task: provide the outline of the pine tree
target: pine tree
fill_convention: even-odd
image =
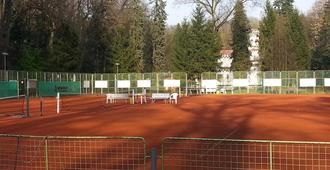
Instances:
[[[266,16],[263,19],[260,25],[260,52],[262,63],[262,70],[267,71],[269,71],[273,69],[272,65],[273,59],[274,61],[273,48],[273,43],[272,43],[274,35],[276,20],[276,14],[269,0],[267,0],[266,4],[265,11]]]
[[[50,63],[52,64],[48,67],[53,69],[51,70],[62,71],[67,71],[74,72],[79,71],[80,68],[79,68],[81,60],[81,54],[78,49],[79,45],[78,35],[76,35],[76,32],[68,25],[64,23],[62,23],[62,25],[55,32],[54,44],[53,47],[52,54],[50,54],[49,64]]]
[[[109,33],[107,28],[105,24],[105,18],[106,10],[103,4],[103,0],[99,2],[95,2],[92,9],[94,14],[91,16],[91,20],[86,31],[86,41],[84,45],[82,69],[82,71],[87,72],[104,72],[112,66],[112,64],[108,63],[110,57],[109,49],[110,51],[110,44]]]
[[[304,26],[299,15],[299,13],[295,8],[293,11],[289,13],[289,15],[287,25],[287,33],[290,40],[292,44],[294,49],[294,53],[296,61],[296,68],[299,70],[306,70],[310,69],[311,63],[311,58],[310,51],[308,43],[306,31],[305,32]]]
[[[143,33],[144,25],[144,16],[142,8],[139,0],[133,0],[132,6],[133,12],[132,24],[130,28],[129,49],[133,62],[130,71],[135,72],[143,72],[144,68],[144,58],[143,54],[144,44],[144,31]]]
[[[186,72],[190,70],[189,61],[189,54],[188,52],[190,48],[190,28],[189,23],[185,20],[181,23],[183,24],[178,24],[175,30],[173,37],[173,51],[171,57],[171,70],[173,71],[182,72]]]
[[[273,4],[275,9],[279,12],[278,13],[282,14],[286,14],[292,11],[293,7],[294,0],[275,0]]]
[[[154,13],[153,34],[153,63],[154,71],[158,72],[162,71],[166,71],[170,69],[168,69],[167,59],[165,55],[165,37],[166,21],[167,15],[165,10],[166,4],[163,0],[155,0]]]
[[[118,27],[115,31],[114,29],[113,38],[113,42],[111,52],[112,50],[112,56],[114,61],[116,61],[113,64],[113,72],[116,72],[116,68],[114,65],[115,63],[119,63],[121,65],[117,68],[120,69],[117,71],[122,72],[130,72],[130,71],[132,68],[132,59],[133,59],[130,54],[128,49],[130,42],[129,43],[130,38],[129,34],[126,33],[129,32],[129,29],[124,27]]]
[[[145,67],[144,68],[144,72],[152,72],[153,70],[153,43],[152,26],[152,20],[148,18],[147,17],[145,23],[144,28],[144,38],[145,42],[144,49],[144,63]]]
[[[327,2],[325,5],[324,13],[325,13],[324,17],[323,22],[320,33],[320,38],[316,46],[316,48],[314,52],[313,57],[312,69],[317,70],[330,70],[330,2]]]
[[[188,69],[189,67],[188,73],[189,77],[195,79],[193,78],[198,78],[199,74],[210,71],[215,71],[217,66],[217,58],[220,47],[220,42],[218,34],[213,30],[212,23],[206,20],[204,12],[200,6],[197,6],[193,14],[193,18],[191,22],[192,24],[190,30],[189,46],[188,53],[189,58],[187,62],[189,62]]]
[[[237,3],[235,7],[235,12],[234,17],[232,22],[233,42],[233,57],[232,70],[237,71],[248,71],[252,65],[250,61],[250,53],[248,48],[250,44],[249,43],[249,38],[250,28],[248,24],[248,20],[245,12],[243,3],[241,1],[237,1]]]

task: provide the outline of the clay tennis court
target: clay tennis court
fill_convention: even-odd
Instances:
[[[40,99],[31,99],[30,103],[31,111],[31,118],[20,119],[6,113],[6,108],[11,109],[19,107],[21,105],[10,101],[0,103],[0,134],[41,135],[64,136],[136,136],[143,137],[146,141],[148,150],[153,147],[160,148],[163,137],[183,137],[206,138],[233,139],[285,140],[296,141],[330,141],[330,95],[220,95],[198,96],[186,97],[180,98],[178,105],[166,104],[160,100],[154,104],[137,104],[133,105],[122,102],[115,104],[105,104],[105,96],[88,96],[62,97],[62,113],[56,114],[56,98],[44,98],[43,107],[43,116],[40,116]]]
[[[44,98],[44,111],[43,116],[40,116],[40,99],[31,99],[30,104],[30,110],[31,118],[24,119],[16,118],[11,115],[5,115],[7,108],[14,108],[10,106],[11,102],[6,103],[2,102],[0,106],[0,133],[13,134],[38,135],[66,135],[70,136],[74,135],[87,136],[140,136],[145,138],[148,142],[148,146],[157,146],[163,137],[197,137],[220,138],[253,139],[257,139],[319,141],[330,141],[330,137],[328,133],[330,130],[330,95],[228,95],[224,96],[218,95],[185,97],[181,98],[178,105],[165,104],[164,102],[158,101],[154,104],[137,104],[133,105],[122,102],[115,104],[105,104],[105,96],[88,96],[62,97],[62,110],[60,114],[56,114],[56,101],[55,97],[49,98]],[[15,107],[20,107],[15,101]]]

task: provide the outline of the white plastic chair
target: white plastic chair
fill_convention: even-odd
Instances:
[[[173,93],[171,94],[169,99],[171,104],[172,104],[172,102],[173,100],[176,105],[178,102],[178,93]]]

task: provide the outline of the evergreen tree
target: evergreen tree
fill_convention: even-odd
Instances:
[[[189,24],[185,19],[180,26],[180,24],[177,25],[173,37],[173,51],[171,55],[171,70],[173,71],[182,72],[186,72],[190,69],[189,60],[190,38],[190,28]]]
[[[294,57],[296,60],[296,69],[301,70],[306,70],[310,69],[311,63],[310,51],[308,43],[307,36],[304,26],[299,15],[299,13],[295,8],[289,15],[287,25],[287,33],[289,38],[291,42],[287,42],[292,44],[294,51]]]
[[[273,4],[274,4],[274,8],[278,11],[278,13],[282,14],[286,14],[292,11],[292,9],[294,9],[293,5],[294,1],[295,0],[275,0]]]
[[[166,21],[167,15],[165,10],[166,4],[163,0],[155,0],[154,14],[153,33],[153,63],[154,71],[158,72],[162,71],[166,71],[170,69],[168,69],[167,59],[165,55],[165,37]]]
[[[324,17],[323,22],[320,33],[320,37],[313,55],[313,58],[312,69],[317,70],[330,70],[330,2],[327,2],[325,5],[325,11],[324,9],[325,14]]]
[[[211,22],[206,21],[204,12],[200,6],[197,6],[193,14],[193,18],[191,22],[192,24],[190,30],[189,46],[188,51],[188,55],[189,57],[187,62],[189,62],[188,69],[188,73],[189,77],[194,79],[198,77],[201,73],[211,71],[216,71],[217,64],[217,60],[220,47],[220,42],[218,34],[213,30],[213,26]]]
[[[249,40],[250,27],[249,26],[247,17],[244,8],[243,2],[241,1],[237,1],[237,3],[235,7],[235,12],[234,17],[232,22],[233,42],[233,57],[232,70],[237,71],[248,71],[252,65],[250,61],[250,57],[249,46],[250,45]]]
[[[51,70],[58,71],[66,71],[75,72],[79,71],[79,67],[81,62],[81,54],[79,51],[79,41],[78,36],[74,30],[68,25],[64,23],[62,23],[62,24],[55,32],[56,37],[55,35],[54,43],[52,53],[50,54],[49,63],[51,63],[52,64],[48,67],[53,69]]]
[[[130,28],[129,48],[129,52],[133,61],[131,66],[130,67],[130,71],[135,72],[143,72],[144,68],[144,58],[143,54],[144,44],[144,34],[143,29],[144,29],[143,25],[144,25],[143,11],[139,0],[133,0],[132,6],[133,12],[132,24]]]
[[[273,40],[275,28],[276,20],[276,14],[269,0],[267,0],[266,4],[265,11],[266,16],[263,19],[260,25],[260,53],[262,64],[262,70],[266,71],[270,71],[273,70],[272,64],[274,59],[273,51]]]
[[[115,61],[113,64],[113,72],[117,72],[116,71],[115,63],[119,63],[121,65],[117,68],[120,69],[117,71],[122,72],[130,72],[130,71],[132,68],[132,57],[130,57],[129,49],[130,41],[129,43],[130,38],[129,34],[126,33],[129,32],[129,29],[124,27],[119,27],[115,30],[114,31],[113,35],[112,54],[113,60]]]
[[[144,26],[144,38],[145,42],[144,49],[144,63],[145,67],[144,68],[144,72],[152,72],[153,70],[153,43],[152,26],[152,19],[151,21],[148,17],[145,22],[146,24]]]
[[[86,39],[83,58],[82,71],[87,72],[104,72],[114,64],[108,63],[110,57],[110,44],[109,33],[107,28],[105,24],[105,15],[107,10],[101,1],[95,3],[93,7],[93,15],[91,16],[91,20],[88,26],[86,33],[87,34]]]

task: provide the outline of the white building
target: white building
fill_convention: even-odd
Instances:
[[[249,49],[251,56],[250,55],[250,60],[252,64],[248,78],[249,80],[249,84],[252,85],[260,85],[260,80],[259,76],[260,72],[260,65],[259,44],[259,31],[257,30],[252,30],[250,34],[250,45]],[[220,84],[223,85],[230,85],[232,81],[233,77],[233,75],[231,71],[231,67],[233,59],[232,55],[233,51],[234,50],[232,50],[225,49],[220,51],[220,56],[221,56],[218,60],[219,65],[217,71],[218,69],[218,76],[222,77],[221,80]]]
[[[259,45],[259,31],[257,30],[252,30],[250,34],[250,45],[249,49],[250,53],[250,60],[252,64],[249,75],[249,84],[252,85],[260,85],[260,79],[259,75],[260,73],[260,64]]]

